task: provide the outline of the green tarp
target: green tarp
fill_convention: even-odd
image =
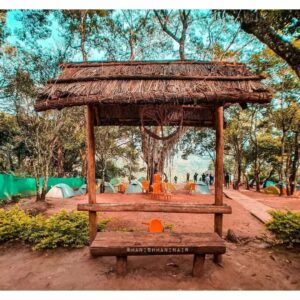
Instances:
[[[14,196],[19,195],[22,197],[34,196],[36,193],[36,184],[34,178],[27,178],[17,177],[13,175],[5,174],[0,174],[0,199],[10,199]],[[78,188],[85,183],[85,177],[71,178],[67,178],[49,177],[47,185],[47,193],[53,185],[64,183],[74,188]],[[40,182],[40,187],[43,181],[43,180],[41,177]]]

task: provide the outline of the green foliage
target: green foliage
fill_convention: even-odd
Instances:
[[[174,227],[174,224],[165,224],[164,226],[164,230],[167,231],[173,231]]]
[[[0,209],[0,242],[12,241],[17,240],[22,240],[25,235],[27,236],[28,229],[30,228],[31,221],[31,217],[22,210],[17,206],[16,206],[9,210]]]
[[[35,244],[33,249],[42,249],[49,248],[66,247],[79,248],[84,246],[88,244],[88,215],[84,213],[80,212],[68,212],[63,210],[53,215],[45,221],[41,219],[33,225],[33,229],[39,229],[33,231],[33,233],[30,237]]]
[[[278,240],[289,245],[300,244],[300,213],[294,213],[290,211],[285,212],[279,211],[270,211],[271,216],[274,218],[266,224],[267,229],[273,233]]]
[[[31,216],[17,206],[12,207],[14,208],[8,210],[0,209],[0,242],[13,241],[23,241],[32,244],[34,250],[43,249],[51,249],[59,247],[76,248],[83,247],[88,244],[89,238],[89,234],[88,215],[83,212],[69,212],[62,210],[46,219],[43,215]],[[103,231],[110,220],[111,219],[102,219],[97,225],[98,231]]]
[[[111,220],[110,218],[106,219],[103,219],[99,222],[97,224],[97,231],[99,232],[104,231],[104,228],[105,230],[107,224],[112,221]]]

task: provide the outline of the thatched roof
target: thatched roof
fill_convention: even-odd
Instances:
[[[39,94],[35,106],[36,111],[44,111],[50,109],[61,109],[65,107],[93,104],[98,107],[104,108],[121,106],[130,111],[138,110],[140,106],[149,105],[166,105],[177,106],[188,105],[189,107],[202,105],[214,107],[219,101],[227,105],[235,103],[268,103],[271,99],[271,95],[261,82],[262,77],[254,75],[248,70],[244,64],[237,63],[186,61],[134,61],[132,62],[101,62],[79,63],[66,63],[61,66],[62,70],[61,75],[56,79],[52,79]],[[113,119],[112,111],[110,109],[110,119]],[[123,109],[121,114],[126,113]],[[131,117],[132,120],[138,116]]]

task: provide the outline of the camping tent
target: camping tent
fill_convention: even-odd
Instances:
[[[57,184],[52,187],[51,188],[46,195],[46,197],[57,198],[69,198],[74,196],[75,194],[72,188],[66,184],[60,183],[62,184]]]
[[[208,185],[201,181],[200,181],[196,183],[195,192],[197,194],[210,194],[210,191]]]
[[[117,178],[113,178],[110,180],[110,184],[113,186],[117,186],[122,182],[121,179]]]
[[[147,179],[145,177],[141,177],[137,180],[141,183]]]
[[[76,195],[85,195],[87,192],[87,185],[85,184],[83,184],[78,190],[73,193]]]
[[[142,185],[139,181],[135,180],[134,180],[129,184],[128,185],[125,191],[125,194],[134,193],[142,193]]]
[[[263,184],[263,188],[266,188],[270,186],[275,186],[275,183],[271,180],[265,180]]]
[[[112,184],[108,182],[105,182],[104,184],[105,190],[104,188],[104,193],[115,193],[115,192],[114,188]]]

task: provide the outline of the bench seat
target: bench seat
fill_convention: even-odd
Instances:
[[[219,237],[216,233],[182,233],[168,232],[160,233],[138,232],[99,232],[90,246],[90,251],[93,256],[117,256],[117,274],[126,274],[127,256],[146,255],[181,255],[194,254],[193,275],[198,277],[202,274],[205,257],[205,254],[224,254],[226,251],[224,240]]]

